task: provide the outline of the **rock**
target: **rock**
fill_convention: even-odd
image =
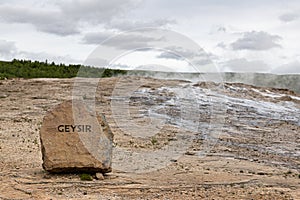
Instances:
[[[49,172],[85,172],[94,173],[99,172],[104,173],[111,172],[112,147],[113,135],[105,119],[104,115],[96,115],[91,113],[85,104],[79,101],[66,101],[56,107],[45,116],[43,122],[40,132],[41,148],[42,148],[43,168]]]
[[[257,172],[257,175],[266,175],[266,173],[264,172]]]
[[[96,173],[96,176],[97,180],[104,180],[104,177],[102,173]]]
[[[0,98],[7,98],[9,96],[5,94],[0,94]]]
[[[195,155],[196,153],[197,152],[188,151],[184,154],[187,155]]]
[[[279,98],[278,99],[278,100],[285,101],[292,101],[293,100],[290,96],[286,95],[284,96],[283,96]]]

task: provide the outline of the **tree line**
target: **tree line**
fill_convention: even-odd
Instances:
[[[0,79],[19,78],[62,78],[85,77],[92,77],[94,78],[109,77],[128,74],[126,70],[113,69],[103,68],[99,68],[87,66],[79,65],[66,65],[61,63],[56,65],[54,62],[48,63],[47,59],[45,62],[26,60],[19,60],[15,59],[11,61],[0,61]]]

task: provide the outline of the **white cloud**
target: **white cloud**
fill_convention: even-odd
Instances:
[[[220,34],[228,32],[227,28],[225,26],[217,25],[218,26],[213,26],[211,29],[209,34],[219,34],[222,33]]]
[[[35,52],[21,51],[16,47],[15,42],[3,40],[0,40],[0,59],[7,60],[11,60],[15,58],[20,59],[34,60],[43,61],[47,60],[50,62],[55,61],[53,62],[60,63],[81,63],[82,61],[74,59],[69,55],[55,55],[44,52]]]
[[[174,46],[170,46],[165,49],[168,50],[163,52],[157,57],[161,58],[172,59],[176,59],[180,60],[184,58],[189,59],[199,56],[201,57],[205,56],[207,57],[205,52],[201,49],[199,50],[201,51],[193,51],[189,49],[186,49],[182,47]]]
[[[56,55],[50,54],[46,52],[33,52],[19,51],[17,55],[16,56],[17,59],[34,60],[43,61],[47,60],[49,62],[61,63],[78,64],[82,63],[82,61],[81,60],[77,60],[73,58],[69,55]]]
[[[221,49],[226,49],[227,47],[227,45],[223,42],[221,42],[217,44],[216,47],[223,48]]]
[[[193,51],[190,49],[185,49],[181,47],[173,46],[171,46],[164,49],[166,50],[161,52],[157,57],[158,58],[170,59],[181,60],[187,59],[188,60],[193,60],[194,63],[198,65],[205,65],[210,64],[212,63],[211,58],[215,56],[214,55],[210,53],[210,54],[205,52],[203,49],[200,49]]]
[[[282,65],[272,70],[271,73],[282,74],[300,74],[300,62],[298,61],[295,61],[291,62],[287,64]]]
[[[123,31],[134,30],[132,29],[151,27],[156,27],[165,28],[169,26],[169,25],[176,24],[176,22],[175,20],[163,19],[159,19],[146,21],[142,20],[137,21],[127,20],[123,20],[117,19],[119,20],[113,20],[109,22],[106,26],[106,28],[111,29],[115,29]]]
[[[280,14],[279,19],[283,22],[291,22],[297,20],[299,17],[299,15],[294,13],[286,13],[281,15]]]
[[[95,33],[89,33],[85,35],[82,41],[86,44],[93,44],[97,45],[101,43],[106,39],[110,37],[112,37],[112,38],[104,42],[103,45],[117,48],[119,49],[132,50],[143,47],[144,48],[151,47],[149,43],[161,40],[160,38],[151,37],[144,34],[142,35],[130,33],[126,33],[118,34],[111,32],[99,32]]]
[[[140,1],[138,0],[112,0],[108,1],[102,0],[69,0],[65,1],[58,1],[51,6],[47,7],[48,6],[26,5],[27,4],[20,5],[8,4],[8,3],[0,5],[0,20],[3,22],[10,23],[31,24],[39,31],[64,36],[78,34],[82,32],[86,26],[103,25],[108,29],[115,29],[123,31],[144,27],[166,27],[171,24],[176,24],[175,20],[162,19],[140,20],[126,20],[122,18],[122,15],[138,5]]]
[[[276,35],[272,35],[266,32],[260,31],[261,32],[254,31],[250,31],[252,32],[246,32],[244,33],[242,38],[239,39],[232,43],[231,44],[232,49],[235,50],[254,50],[258,51],[267,50],[278,47],[281,47],[281,45],[277,43],[278,41],[282,39],[280,36]]]
[[[101,23],[106,22],[115,17],[119,17],[122,13],[126,12],[135,6],[140,2],[136,0],[108,0],[110,1],[102,0],[67,0],[59,5],[63,14],[67,17],[74,20],[80,20],[89,22],[94,23]]]
[[[80,33],[80,24],[103,24],[107,23],[112,19],[116,17],[120,17],[121,14],[138,2],[134,0],[112,0],[108,1],[86,0],[68,0],[70,1],[58,2],[56,8],[39,7],[32,5],[23,6],[11,4],[4,4],[0,5],[0,18],[3,22],[12,23],[20,23],[31,24],[39,31],[50,33],[62,36],[71,35]]]
[[[102,32],[96,32],[86,33],[82,39],[82,42],[86,44],[90,44],[97,45],[101,43],[105,40],[115,35],[117,33],[112,32],[104,31]]]
[[[239,58],[241,59],[233,59],[223,63],[223,71],[243,72],[268,72],[270,68],[267,64],[260,60],[250,61],[244,58]]]
[[[24,23],[31,24],[36,27],[37,30],[44,32],[51,33],[59,35],[67,35],[79,33],[79,31],[76,22],[63,16],[63,14],[58,10],[42,10],[39,8],[31,8],[22,6],[0,5],[0,19],[5,22],[14,23]]]
[[[4,59],[9,60],[13,58],[16,54],[17,52],[17,48],[14,42],[4,40],[0,40],[0,57],[2,57]]]

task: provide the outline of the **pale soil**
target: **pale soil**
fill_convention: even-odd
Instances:
[[[120,170],[113,169],[113,172],[106,175],[105,180],[81,181],[77,174],[49,174],[42,169],[42,157],[40,148],[39,131],[44,116],[51,108],[65,100],[71,99],[73,79],[33,79],[31,80],[6,80],[0,81],[0,175],[0,199],[271,199],[300,199],[300,160],[299,155],[300,129],[299,125],[286,120],[272,121],[268,124],[251,126],[245,122],[250,120],[242,117],[250,113],[238,113],[234,110],[229,112],[225,127],[218,141],[206,156],[197,156],[197,152],[201,151],[203,141],[199,139],[194,141],[185,154],[165,167],[155,171],[144,173],[125,172]],[[97,95],[97,106],[100,111],[104,112],[115,136],[115,144],[119,146],[138,150],[149,151],[162,148],[174,135],[167,133],[176,133],[177,129],[174,125],[167,125],[157,137],[158,142],[155,143],[130,137],[119,128],[111,117],[110,102],[109,98],[115,86],[116,78],[109,78],[101,81]],[[242,98],[279,104],[286,100],[259,95],[251,90],[247,92],[232,91],[228,84],[222,93],[231,97]],[[178,81],[165,81],[146,79],[143,87],[155,90],[162,86],[173,86],[183,83]],[[300,96],[289,91],[273,90],[269,89],[271,92],[298,97]],[[299,110],[300,106],[298,99],[288,101]],[[281,153],[271,148],[276,146],[288,153]],[[133,103],[132,112],[137,112],[139,107]],[[134,118],[139,122],[144,123],[142,118]],[[256,88],[262,91],[265,89]],[[240,116],[235,118],[235,114]],[[250,86],[241,86],[246,88]]]

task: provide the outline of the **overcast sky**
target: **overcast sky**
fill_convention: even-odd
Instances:
[[[14,58],[61,62],[66,63],[84,63],[99,44],[109,37],[134,29],[148,27],[156,27],[172,31],[185,36],[199,45],[205,51],[208,58],[222,71],[284,73],[300,73],[300,1],[282,0],[254,0],[250,1],[232,0],[174,0],[170,1],[164,0],[104,0],[43,0],[2,0],[0,4],[0,60],[10,60]],[[184,60],[201,54],[202,59],[196,61],[199,65],[207,63],[202,54],[189,51],[170,43],[168,51],[160,50],[150,50],[130,51],[135,48],[143,46],[148,47],[151,42],[164,39],[146,33],[134,35],[125,34],[106,44],[107,48],[124,49],[131,52],[116,59],[115,64],[121,68],[135,68],[141,65],[173,65],[175,68],[185,62]],[[179,58],[177,53],[184,58]]]

